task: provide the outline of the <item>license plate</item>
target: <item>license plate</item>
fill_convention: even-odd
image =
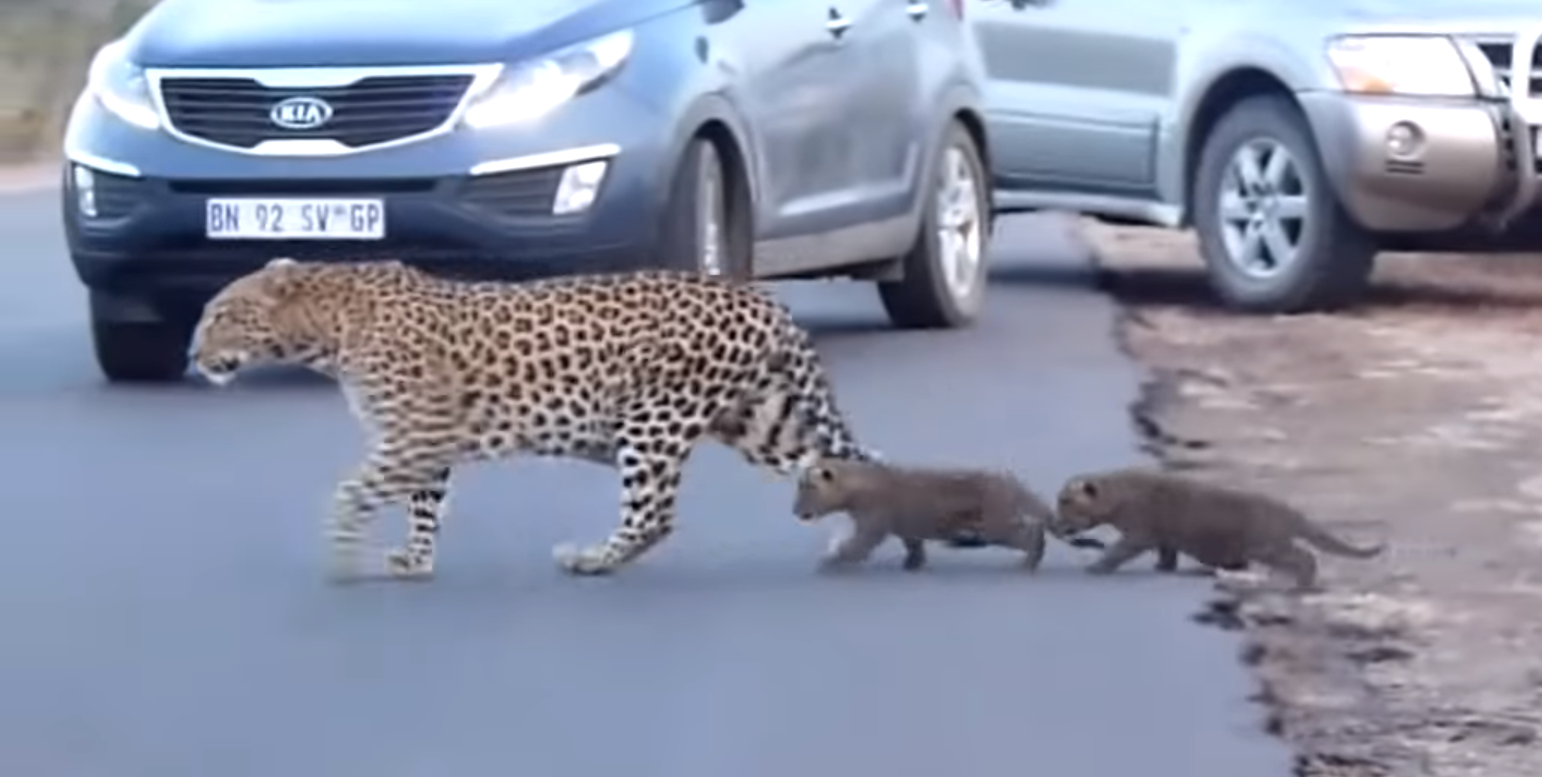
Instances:
[[[383,199],[315,199],[243,198],[239,199],[209,199],[206,209],[206,235],[211,239],[238,239],[261,240],[292,239],[354,240],[382,240],[385,235],[385,212]]]

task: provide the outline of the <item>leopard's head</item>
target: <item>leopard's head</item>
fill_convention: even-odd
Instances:
[[[286,311],[302,288],[307,266],[288,258],[276,258],[260,269],[230,283],[208,302],[195,329],[189,355],[196,370],[213,384],[222,386],[229,383],[242,369],[263,364],[289,362],[302,358],[308,343],[295,332],[291,316]]]

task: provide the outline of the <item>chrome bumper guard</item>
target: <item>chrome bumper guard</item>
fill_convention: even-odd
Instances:
[[[1532,94],[1532,79],[1542,73],[1533,69],[1533,60],[1542,36],[1542,26],[1518,29],[1510,44],[1510,71],[1506,79],[1472,41],[1458,40],[1459,48],[1473,75],[1479,95],[1494,101],[1505,114],[1509,126],[1508,139],[1514,167],[1514,186],[1494,211],[1485,215],[1484,221],[1498,232],[1535,204],[1540,187],[1537,172],[1537,131],[1542,128],[1542,96]]]

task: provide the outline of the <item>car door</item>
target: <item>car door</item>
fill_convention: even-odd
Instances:
[[[824,228],[851,226],[897,216],[908,211],[913,180],[920,157],[927,106],[922,105],[925,85],[920,71],[921,29],[930,8],[929,0],[828,0],[827,29],[838,44],[833,56],[835,69],[828,77],[843,82],[835,92],[841,96],[834,142],[814,163],[829,176],[823,189],[815,198],[794,205],[798,210],[823,213]]]
[[[1142,0],[968,0],[972,31],[987,76],[987,115],[998,184],[1011,188],[1039,188],[1128,195],[1149,194],[1155,187],[1156,139],[1168,105],[1174,97],[1179,43],[1184,31],[1188,0],[1153,3]]]
[[[843,188],[848,169],[839,159],[849,143],[842,110],[852,97],[852,83],[838,69],[846,53],[842,36],[827,28],[829,6],[827,0],[746,0],[730,43],[742,60],[733,93],[755,139],[752,155],[759,185],[756,218],[757,236],[761,241],[801,233],[836,201],[830,194]]]

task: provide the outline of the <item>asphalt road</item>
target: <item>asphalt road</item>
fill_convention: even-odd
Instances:
[[[600,540],[616,520],[613,474],[582,462],[485,465],[460,478],[434,583],[329,587],[322,582],[321,521],[333,481],[359,453],[359,438],[339,395],[325,382],[282,376],[217,392],[199,387],[131,391],[102,387],[89,360],[81,293],[62,253],[53,194],[0,198],[0,453],[11,555],[0,567],[0,773],[22,777],[479,777],[486,775],[685,777],[1024,777],[1272,777],[1289,772],[1286,749],[1261,733],[1233,637],[1187,621],[1205,593],[1202,581],[1155,577],[1146,564],[1112,579],[1088,579],[1076,569],[1087,553],[1055,546],[1038,578],[1021,575],[1010,552],[937,550],[925,574],[902,574],[896,545],[882,549],[866,573],[831,580],[811,572],[827,535],[793,520],[790,484],[765,480],[724,449],[705,448],[687,476],[678,533],[651,555],[612,579],[565,578],[548,555],[556,542]],[[871,290],[852,284],[796,285],[784,293],[817,335],[858,433],[893,459],[1013,466],[1046,492],[1074,470],[1136,461],[1126,410],[1139,376],[1111,343],[1112,308],[1089,288],[1086,259],[1055,222],[1007,222],[986,320],[968,333],[888,332]],[[392,538],[404,528],[395,513],[377,522]]]

